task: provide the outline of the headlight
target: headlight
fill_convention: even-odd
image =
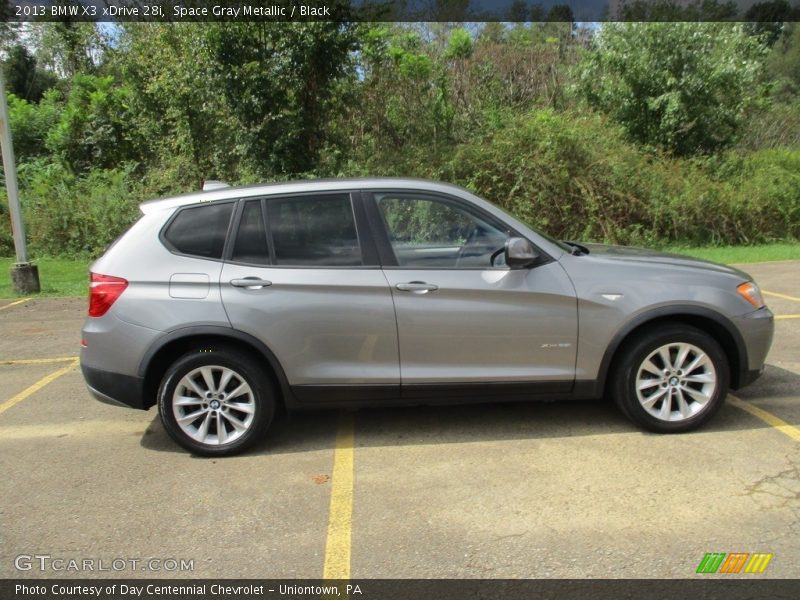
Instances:
[[[763,298],[760,290],[754,282],[745,282],[736,287],[737,292],[750,304],[755,308],[758,309],[764,306]]]

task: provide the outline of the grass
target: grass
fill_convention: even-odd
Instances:
[[[672,252],[692,256],[716,262],[729,264],[789,260],[800,260],[800,243],[777,243],[757,246],[710,247],[669,246],[663,249]],[[34,261],[38,267],[42,291],[40,296],[86,296],[88,292],[88,266],[90,261],[85,259],[42,258]],[[1,258],[0,263],[0,298],[14,298],[20,296],[13,292],[10,276],[10,269],[15,261],[11,258]]]
[[[764,262],[787,260],[800,260],[800,243],[777,243],[772,244],[753,246],[696,247],[670,246],[663,249],[674,253],[687,255],[720,263],[728,264]]]
[[[33,261],[38,267],[41,289],[41,293],[36,296],[65,296],[88,296],[88,267],[90,261],[85,259],[41,258]],[[16,261],[12,258],[1,258],[0,263],[0,298],[13,298],[22,296],[13,291],[10,273],[11,267]]]

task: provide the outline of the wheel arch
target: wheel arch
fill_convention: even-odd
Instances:
[[[683,323],[697,328],[708,334],[719,343],[729,362],[732,389],[739,389],[742,375],[748,369],[748,359],[746,346],[741,335],[733,323],[723,315],[711,309],[697,306],[669,306],[651,310],[637,316],[626,323],[615,335],[605,352],[600,366],[597,384],[597,390],[600,395],[607,389],[608,377],[618,359],[624,351],[627,342],[646,329],[662,323],[667,324]]]
[[[249,334],[226,327],[209,325],[183,328],[171,332],[163,336],[151,345],[141,360],[138,375],[144,379],[143,391],[146,409],[154,405],[160,383],[167,369],[176,359],[193,349],[213,344],[222,344],[244,351],[265,363],[268,367],[267,372],[281,391],[281,402],[287,409],[293,405],[293,396],[283,368],[274,353],[262,342]]]

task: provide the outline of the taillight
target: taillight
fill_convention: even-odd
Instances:
[[[89,317],[100,317],[104,315],[128,286],[128,281],[123,278],[100,274],[90,273]]]

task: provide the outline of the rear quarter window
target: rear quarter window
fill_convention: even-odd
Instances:
[[[235,203],[231,202],[212,203],[181,209],[168,225],[163,235],[164,240],[169,248],[180,253],[204,258],[221,259],[229,225]]]

